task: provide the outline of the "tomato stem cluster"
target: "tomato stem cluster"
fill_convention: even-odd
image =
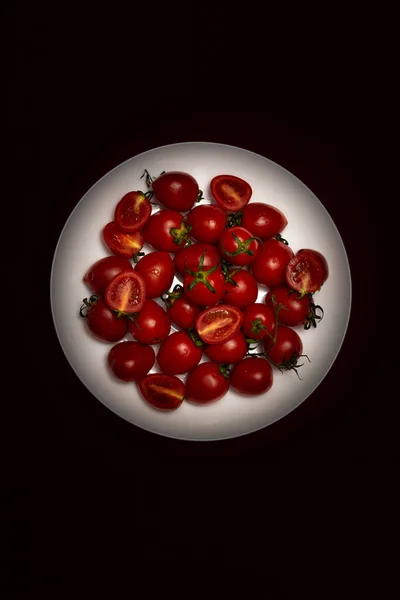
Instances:
[[[91,295],[89,299],[85,298],[83,300],[83,304],[81,305],[79,313],[82,318],[86,318],[88,312],[94,304],[99,298],[99,297],[95,295]]]

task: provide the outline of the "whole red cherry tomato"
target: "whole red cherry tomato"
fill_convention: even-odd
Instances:
[[[226,291],[223,299],[223,303],[234,306],[242,310],[256,301],[258,296],[258,283],[248,270],[241,268],[225,271],[226,287]]]
[[[145,283],[146,289],[146,297],[152,299],[158,297],[164,292],[170,288],[174,279],[175,271],[173,262],[168,252],[160,251],[154,251],[148,253],[139,260],[134,270],[141,275]]]
[[[243,320],[242,329],[246,337],[253,340],[260,340],[266,337],[272,340],[276,327],[276,316],[274,310],[262,303],[254,303],[246,308],[243,312]]]
[[[138,315],[135,315],[130,318],[128,324],[128,329],[137,342],[148,345],[159,344],[169,335],[171,326],[170,318],[166,311],[158,303],[151,299],[147,299],[144,304]]]
[[[312,300],[310,295],[306,295],[301,297],[300,293],[290,288],[287,285],[283,284],[269,290],[265,297],[265,304],[275,311],[279,305],[280,307],[278,321],[279,324],[293,327],[307,323],[309,315],[311,318],[311,308]]]
[[[186,400],[191,403],[204,405],[222,399],[226,394],[230,386],[229,380],[224,376],[223,372],[218,365],[212,362],[203,362],[195,367],[188,375],[186,381]]]
[[[271,346],[271,341],[266,338],[263,341],[264,351],[271,362],[282,371],[287,370],[294,370],[298,376],[297,369],[304,365],[298,363],[299,359],[305,355],[302,354],[303,350],[303,346],[301,338],[295,330],[287,326],[279,325],[277,328],[275,342]]]
[[[178,331],[169,335],[160,345],[157,356],[157,361],[160,368],[163,373],[171,375],[183,374],[190,371],[200,362],[202,355],[202,350],[193,340],[186,331]]]
[[[80,316],[85,318],[86,324],[89,331],[94,337],[101,341],[108,342],[115,342],[124,338],[128,330],[128,323],[126,317],[118,317],[116,313],[110,309],[102,298],[98,299],[95,295],[88,299],[84,299],[84,303],[81,307],[80,312]]]
[[[183,329],[188,330],[194,328],[197,316],[200,312],[201,308],[192,304],[184,294],[182,286],[178,284],[174,287],[172,292],[166,292],[161,295],[161,299],[166,303],[166,310],[169,317],[174,324]]]
[[[247,346],[244,334],[239,330],[233,337],[223,343],[215,344],[206,344],[203,349],[204,354],[212,361],[221,364],[233,364],[242,360],[247,355]]]
[[[188,269],[196,272],[199,267],[201,258],[204,254],[203,263],[203,267],[206,269],[212,267],[221,262],[221,257],[220,253],[216,247],[210,244],[195,243],[178,250],[174,256],[173,262],[177,272],[184,277],[187,275]]]
[[[232,370],[230,379],[232,387],[238,392],[245,395],[260,395],[266,393],[272,387],[273,381],[273,374],[271,366],[265,358],[251,357],[243,360],[235,365]]]
[[[136,342],[128,341],[124,341],[118,343],[112,347],[108,354],[108,364],[115,377],[125,382],[140,381],[151,369],[155,362],[155,353],[152,347],[143,345]]]
[[[196,271],[189,270],[184,279],[184,292],[186,296],[192,304],[203,307],[214,305],[221,301],[224,295],[226,287],[225,279],[222,271],[218,263],[207,269],[203,267],[205,253],[203,253],[200,259],[199,267]]]
[[[203,204],[193,208],[186,216],[188,223],[191,225],[192,229],[190,233],[191,237],[201,243],[210,244],[217,244],[226,226],[226,212],[218,206],[211,204]]]
[[[276,239],[271,239],[263,242],[260,246],[257,256],[250,266],[250,270],[258,283],[271,287],[275,287],[283,283],[285,279],[286,269],[289,262],[294,255],[293,250],[286,244]]]
[[[191,209],[199,197],[199,187],[197,182],[194,177],[187,173],[178,171],[169,171],[162,174],[152,182],[152,187],[156,200],[169,209],[184,212]]]
[[[142,234],[146,242],[151,245],[154,249],[172,253],[176,252],[186,244],[189,238],[189,233],[191,228],[181,213],[171,210],[163,209],[153,213],[142,229]]]
[[[281,233],[288,223],[286,216],[276,207],[260,202],[253,202],[246,205],[241,212],[241,225],[249,231],[255,236],[263,240],[272,238]]]
[[[259,241],[247,230],[240,226],[235,226],[225,230],[219,241],[218,248],[222,256],[233,265],[242,266],[252,263],[255,259],[257,255],[259,247]]]

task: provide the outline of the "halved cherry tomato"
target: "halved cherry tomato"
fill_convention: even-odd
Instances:
[[[263,242],[260,246],[257,256],[250,266],[250,270],[258,283],[271,287],[275,287],[283,283],[285,279],[286,268],[289,262],[294,255],[293,250],[287,244],[275,239],[271,239]]]
[[[295,256],[291,259],[286,268],[285,276],[287,284],[293,289],[300,292],[301,297],[308,293],[313,293],[319,290],[328,277],[329,273],[328,265],[324,256],[318,251],[310,249],[302,249],[297,252]]]
[[[263,342],[264,350],[270,361],[281,370],[294,370],[297,374],[297,369],[301,366],[298,363],[299,358],[303,356],[303,346],[301,338],[295,330],[289,327],[281,325],[278,325],[276,333],[275,342],[271,346],[271,341],[265,338]]]
[[[157,362],[162,372],[171,375],[183,374],[191,370],[200,362],[202,355],[202,350],[185,331],[178,331],[169,335],[160,345],[157,356]]]
[[[112,347],[108,354],[108,363],[111,370],[115,377],[123,381],[128,382],[134,381],[135,382],[139,381],[145,377],[155,363],[155,353],[152,347],[143,345],[136,342],[128,341],[123,341]]]
[[[195,243],[178,250],[175,255],[173,260],[175,268],[179,274],[185,277],[187,274],[186,266],[190,270],[197,271],[199,267],[202,255],[204,254],[203,263],[203,267],[207,269],[217,264],[221,261],[221,257],[220,253],[216,247],[210,244]]]
[[[102,297],[108,284],[117,274],[131,270],[133,271],[133,266],[131,262],[128,258],[116,256],[107,256],[95,262],[87,271],[83,278],[84,283],[88,286],[92,293]]]
[[[177,376],[160,373],[154,373],[148,375],[141,380],[138,385],[140,391],[143,397],[148,403],[157,408],[163,410],[176,410],[182,403],[185,396],[185,385]]]
[[[158,303],[151,299],[147,299],[144,304],[138,315],[136,315],[129,319],[128,329],[135,339],[142,344],[148,345],[159,344],[169,335],[171,326],[170,318],[166,311]]]
[[[139,230],[132,233],[124,232],[115,221],[110,222],[103,228],[102,235],[103,240],[108,249],[115,255],[131,258],[140,251],[144,244],[144,238]]]
[[[232,338],[241,327],[243,320],[243,313],[235,307],[228,305],[220,304],[205,309],[199,314],[196,320],[196,329],[201,339],[207,344],[220,344]]]
[[[101,341],[108,342],[115,342],[124,338],[128,330],[128,323],[126,318],[117,316],[115,312],[110,309],[102,298],[99,299],[94,296],[89,300],[85,299],[80,311],[80,315],[85,318],[87,327],[90,333],[96,338]]]
[[[104,299],[108,306],[119,314],[130,314],[138,312],[142,309],[146,298],[146,290],[145,283],[141,275],[135,271],[129,271],[120,273],[112,279],[106,287]]]
[[[194,368],[188,375],[186,381],[186,400],[191,403],[204,405],[222,399],[226,394],[230,386],[229,380],[225,377],[217,364],[210,362],[203,362]]]
[[[142,191],[131,191],[124,195],[118,203],[115,210],[114,218],[118,225],[123,231],[130,232],[134,232],[140,229],[147,222],[151,215],[152,207],[149,199]]]
[[[172,292],[166,292],[160,296],[165,303],[167,313],[173,323],[182,329],[189,330],[195,327],[195,323],[197,316],[200,312],[201,308],[192,304],[184,294],[182,285],[175,285]]]
[[[255,260],[260,245],[257,239],[246,229],[240,226],[235,226],[225,230],[219,241],[218,247],[222,256],[233,265],[242,266],[249,264]]]
[[[208,306],[212,306],[220,302],[224,295],[226,287],[225,279],[222,271],[218,263],[206,270],[203,265],[205,254],[204,252],[200,259],[199,268],[195,271],[189,270],[184,279],[184,293],[192,304],[203,307]]]
[[[276,316],[274,310],[262,303],[254,303],[246,308],[243,313],[243,320],[242,329],[247,338],[258,341],[267,337],[271,340],[275,332],[276,326]]]
[[[168,252],[160,251],[154,251],[148,253],[139,260],[134,270],[141,275],[145,282],[146,288],[146,298],[154,298],[158,297],[164,292],[169,289],[173,281],[175,273],[173,262]]]
[[[253,202],[246,205],[243,209],[241,215],[241,225],[249,231],[255,236],[263,240],[272,238],[281,233],[288,223],[286,216],[277,208],[271,205],[259,202]]]
[[[226,291],[223,299],[223,303],[235,306],[240,309],[243,309],[257,301],[258,293],[258,287],[257,282],[248,270],[241,268],[230,270],[225,271],[226,285]]]
[[[231,373],[231,386],[238,392],[245,395],[258,395],[266,393],[272,387],[273,381],[273,372],[270,364],[263,358],[251,357],[243,360],[235,365]]]
[[[176,171],[170,171],[162,174],[152,182],[152,187],[156,200],[169,209],[184,212],[190,210],[198,199],[199,193],[199,186],[194,177],[187,173]]]
[[[226,212],[218,206],[211,204],[203,204],[193,208],[186,217],[188,222],[192,228],[190,236],[199,242],[209,244],[217,244],[221,235],[225,229],[226,223]]]
[[[238,177],[231,175],[218,175],[211,180],[210,189],[212,196],[218,205],[224,210],[230,212],[235,212],[243,208],[249,201],[252,195],[252,188],[246,181]]]
[[[219,364],[233,364],[239,362],[246,356],[247,350],[247,346],[244,334],[239,330],[232,338],[222,343],[210,345],[206,344],[203,349],[204,354],[211,360]]]
[[[278,316],[278,323],[283,325],[292,326],[292,327],[305,324],[309,315],[311,315],[311,305],[312,301],[310,295],[301,296],[300,294],[286,285],[282,284],[269,290],[265,297],[265,303],[273,310],[281,305]]]
[[[142,229],[142,233],[145,241],[157,250],[171,253],[176,252],[186,244],[189,238],[189,234],[191,227],[181,213],[172,210],[162,209],[157,212],[153,213]]]

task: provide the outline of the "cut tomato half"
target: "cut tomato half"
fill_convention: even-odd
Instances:
[[[130,258],[140,251],[144,244],[144,239],[140,231],[128,232],[122,230],[116,221],[109,222],[103,229],[102,234],[103,240],[108,249],[115,255]]]
[[[142,395],[146,401],[156,408],[164,410],[176,410],[181,404],[185,397],[185,384],[179,378],[174,375],[170,375],[159,373],[154,373],[146,376],[139,382],[138,386]]]
[[[319,290],[328,277],[329,273],[328,265],[326,259],[320,252],[310,249],[302,249],[297,252],[295,256],[291,259],[287,265],[285,275],[287,284],[293,289],[300,292],[301,298],[308,293],[313,293]]]
[[[114,218],[118,225],[123,231],[130,232],[134,232],[140,229],[147,221],[150,218],[152,209],[149,198],[142,191],[131,191],[123,196],[116,206]]]
[[[207,344],[220,344],[232,338],[241,327],[243,320],[243,313],[238,309],[232,306],[223,304],[219,304],[205,309],[198,316],[196,320],[196,329],[201,339]]]
[[[235,212],[243,208],[249,201],[252,195],[252,188],[246,181],[238,177],[231,175],[218,175],[211,180],[210,189],[212,195],[216,203],[224,210],[228,212]]]
[[[107,305],[113,310],[121,315],[126,314],[132,314],[140,311],[145,303],[146,295],[146,289],[145,282],[141,275],[135,271],[127,271],[119,274],[112,279],[106,287],[104,299]]]

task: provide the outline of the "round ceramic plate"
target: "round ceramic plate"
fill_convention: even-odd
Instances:
[[[72,212],[60,236],[54,257],[51,276],[51,304],[55,328],[66,358],[81,381],[95,397],[112,411],[140,428],[169,437],[190,440],[215,440],[236,437],[261,429],[282,418],[305,401],[325,377],[336,358],[343,342],[349,321],[351,302],[351,276],[344,244],[334,223],[323,205],[305,185],[288,171],[266,158],[244,149],[216,143],[190,142],[159,147],[135,156],[115,168],[98,181],[83,197]],[[231,389],[224,398],[210,405],[199,406],[184,402],[176,411],[159,411],[145,402],[134,383],[123,383],[113,377],[108,370],[106,358],[111,345],[92,338],[78,312],[84,298],[91,294],[81,279],[95,261],[110,254],[103,244],[100,233],[105,224],[112,220],[116,204],[126,192],[139,189],[146,190],[142,174],[146,168],[154,177],[162,171],[178,170],[187,172],[194,176],[208,201],[212,201],[209,189],[210,180],[218,174],[227,173],[243,178],[251,185],[253,192],[250,202],[261,201],[276,206],[287,216],[288,224],[283,233],[294,252],[304,247],[315,249],[323,253],[328,262],[330,271],[328,279],[313,299],[324,308],[324,318],[315,329],[296,328],[303,342],[303,351],[309,358],[300,369],[301,381],[294,371],[281,372],[274,368],[274,383],[267,393],[257,396],[240,395]],[[258,302],[263,300],[268,288],[259,286]],[[145,245],[144,250],[148,253],[152,249]]]

